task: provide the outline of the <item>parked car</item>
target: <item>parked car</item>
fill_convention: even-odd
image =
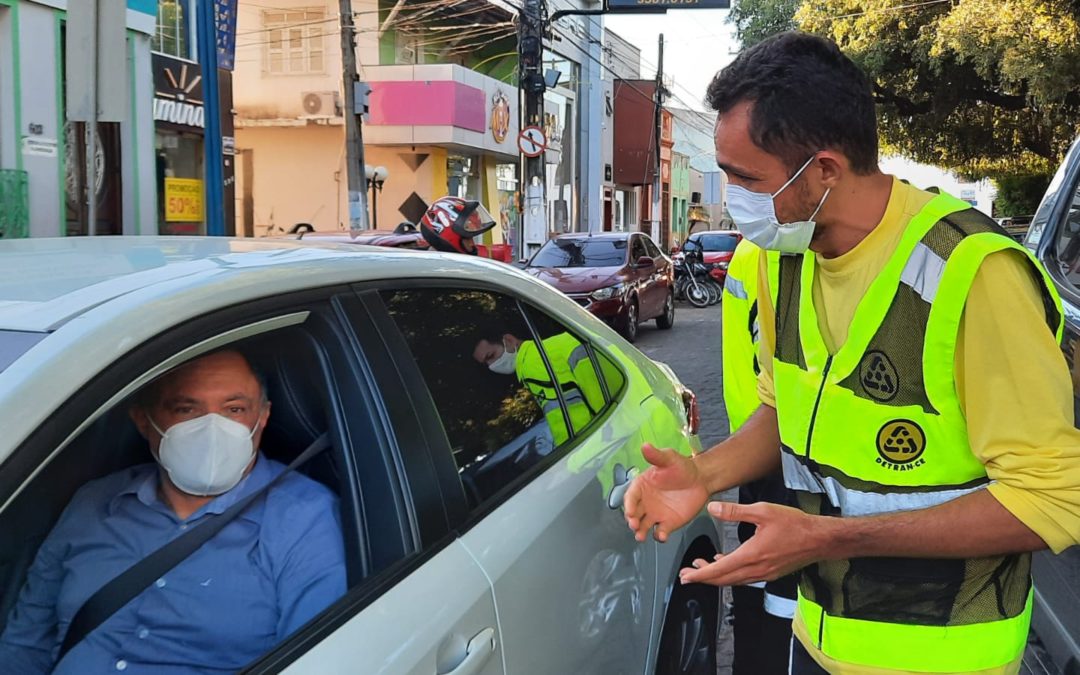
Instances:
[[[637,339],[639,323],[653,319],[661,330],[671,328],[675,319],[674,272],[672,262],[647,235],[639,233],[584,233],[562,235],[548,241],[526,264],[525,271],[562,291],[580,305],[618,330],[629,342]]]
[[[726,278],[727,269],[735,249],[742,237],[738,231],[704,231],[691,234],[681,247],[684,251],[688,245],[698,247],[703,253],[703,261],[712,278],[722,284]]]
[[[1066,360],[1072,370],[1074,387],[1080,385],[1080,263],[1080,139],[1073,145],[1051,182],[1029,227],[1023,243],[1043,262],[1062,298],[1065,312],[1065,334],[1062,345]],[[1071,547],[1057,556],[1041,552],[1034,557],[1033,570],[1035,599],[1032,624],[1035,632],[1050,653],[1060,671],[1067,674],[1080,672],[1080,547]],[[1080,421],[1080,397],[1074,400],[1076,417]]]
[[[429,245],[418,231],[407,232],[380,230],[366,230],[354,236],[347,231],[339,232],[300,232],[285,238],[303,240],[308,242],[362,245],[423,250],[429,250]],[[505,244],[488,245],[478,244],[478,256],[510,263],[512,258],[510,246]]]
[[[635,542],[619,508],[630,479],[646,467],[639,449],[645,440],[689,454],[699,450],[695,399],[664,365],[651,361],[566,297],[513,267],[467,256],[280,241],[213,238],[97,237],[0,241],[0,574],[0,631],[6,621],[35,553],[76,490],[97,478],[152,459],[128,416],[128,403],[142,388],[175,366],[221,347],[240,349],[260,372],[273,407],[260,447],[267,456],[288,462],[314,439],[327,432],[332,445],[302,470],[338,495],[349,586],[346,595],[244,670],[250,672],[403,674],[460,673],[715,673],[719,594],[712,586],[678,584],[678,569],[719,550],[717,528],[705,512],[665,544]],[[475,360],[474,341],[503,331],[531,341],[548,371],[559,366],[547,339],[577,340],[572,370],[591,367],[599,398],[589,419],[571,418],[565,396],[543,410],[515,375],[500,375]],[[557,415],[570,435],[557,443],[548,420]]]

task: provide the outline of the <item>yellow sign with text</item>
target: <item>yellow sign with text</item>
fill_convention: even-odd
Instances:
[[[164,190],[165,222],[201,222],[204,218],[204,181],[196,179],[164,178]]]

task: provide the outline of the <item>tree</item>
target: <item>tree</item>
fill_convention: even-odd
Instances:
[[[1051,179],[1051,175],[1039,174],[1004,177],[996,181],[997,194],[994,201],[995,215],[1000,216],[1030,216],[1034,214],[1044,193]]]
[[[1053,170],[1076,133],[1080,114],[1080,2],[1071,0],[803,0],[793,15],[798,28],[831,38],[869,74],[878,106],[880,133],[884,150],[948,169],[971,178],[1046,174]],[[740,9],[737,26],[753,39],[764,37],[755,28],[782,24],[773,13],[779,0],[751,0]]]
[[[737,38],[744,48],[751,46],[772,35],[797,28],[794,16],[799,6],[799,0],[738,0],[733,3],[727,20],[735,25]]]

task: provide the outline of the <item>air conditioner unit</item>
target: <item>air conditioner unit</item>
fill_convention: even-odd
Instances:
[[[304,112],[302,116],[306,118],[333,118],[341,115],[338,91],[319,91],[317,92],[302,92],[301,97],[302,108]]]

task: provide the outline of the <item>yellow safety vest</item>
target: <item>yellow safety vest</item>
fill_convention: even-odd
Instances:
[[[955,198],[940,193],[911,220],[895,252],[860,301],[844,345],[830,355],[821,336],[812,297],[815,254],[780,257],[774,377],[785,481],[806,513],[843,517],[866,516],[935,506],[984,487],[989,481],[984,467],[971,451],[965,419],[956,391],[954,363],[958,331],[969,289],[983,259],[995,252],[1011,248],[1025,254],[1041,284],[1048,327],[1061,336],[1063,315],[1059,298],[1041,265],[992,221]],[[966,672],[998,667],[1016,660],[1024,649],[1031,613],[1030,554],[963,559],[865,558],[814,563],[801,572],[798,611],[811,639],[825,655],[838,661],[874,667],[927,672]]]
[[[578,434],[605,406],[604,394],[586,347],[570,333],[562,333],[543,340],[543,350],[547,357],[555,376],[555,381],[566,403],[573,432]],[[572,434],[567,428],[560,404],[558,393],[536,343],[531,341],[522,341],[516,361],[516,373],[519,380],[533,395],[540,406],[552,432],[555,444],[559,445],[568,440]]]
[[[759,337],[757,296],[761,248],[744,238],[738,244],[727,269],[722,306],[722,343],[723,393],[731,433],[735,432],[756,410],[760,404],[757,388],[757,375],[759,371],[757,353]],[[771,295],[775,304],[779,253],[768,252]]]

